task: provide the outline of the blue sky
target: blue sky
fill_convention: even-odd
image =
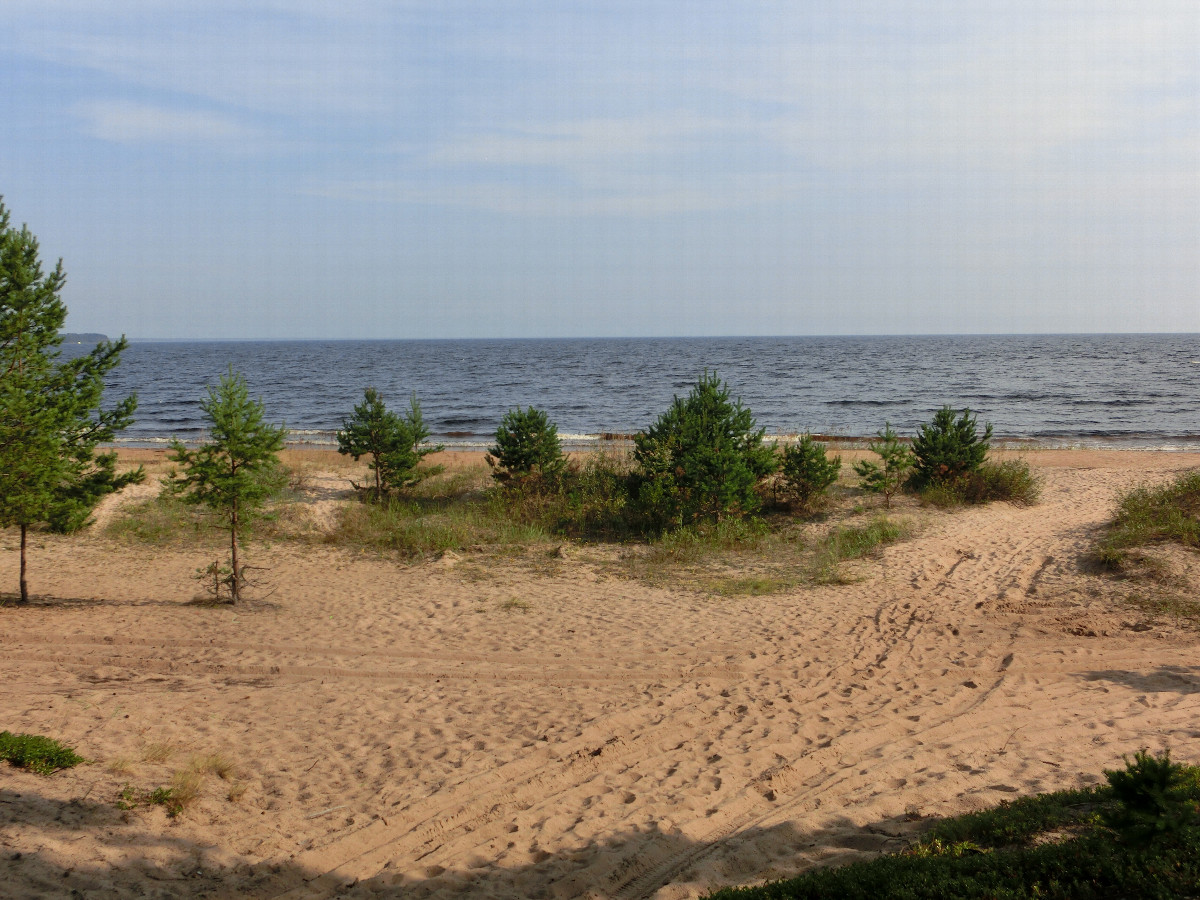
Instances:
[[[241,0],[4,0],[0,52],[0,195],[68,271],[69,327],[141,338],[307,338],[1156,331],[1200,331],[1200,5],[1193,0],[1045,2],[813,0],[541,2]]]

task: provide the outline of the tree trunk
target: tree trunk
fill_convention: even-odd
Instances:
[[[27,526],[21,523],[20,530],[20,572],[19,576],[20,592],[20,603],[24,604],[28,602],[28,589],[26,579],[26,558],[27,536]]]
[[[241,576],[238,557],[238,526],[236,509],[231,517],[231,567],[232,571],[231,578],[231,604],[240,601],[240,588]]]
[[[376,502],[381,502],[382,496],[381,463],[381,456],[377,452],[374,456],[375,465],[374,469],[375,483],[375,498]]]

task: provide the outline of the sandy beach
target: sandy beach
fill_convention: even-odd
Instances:
[[[0,608],[0,729],[59,737],[93,763],[45,777],[0,766],[0,897],[322,897],[681,898],[903,847],[934,818],[992,805],[1003,799],[1094,782],[1126,753],[1169,746],[1177,760],[1200,761],[1200,634],[1123,602],[1136,587],[1092,570],[1085,557],[1119,490],[1200,465],[1200,455],[1164,452],[1033,450],[1024,456],[1046,481],[1041,504],[924,511],[914,535],[855,565],[855,582],[732,598],[623,578],[588,548],[549,549],[536,560],[455,557],[409,564],[368,552],[282,541],[253,545],[253,563],[267,568],[275,592],[233,608],[196,605],[194,572],[212,552],[117,543],[99,533],[114,504],[81,536],[36,535],[30,557],[31,606]],[[137,798],[192,769],[198,797],[180,816]],[[317,528],[345,498],[344,473],[321,474],[318,453],[309,492]],[[0,586],[11,592],[17,580],[15,537],[4,533]],[[1196,577],[1185,554],[1180,577]]]

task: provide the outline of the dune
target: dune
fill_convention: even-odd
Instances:
[[[254,547],[254,562],[267,570],[273,593],[232,608],[192,604],[205,550],[117,544],[93,531],[74,537],[37,536],[29,558],[33,605],[0,609],[0,729],[59,737],[93,762],[47,777],[0,767],[0,896],[326,897],[689,898],[726,885],[761,881],[904,847],[935,817],[992,805],[1005,798],[1093,783],[1126,752],[1169,746],[1178,760],[1200,761],[1200,637],[1187,627],[1122,603],[1130,588],[1089,569],[1085,554],[1119,490],[1200,464],[1200,454],[1037,450],[1024,454],[1045,481],[1043,502],[1027,509],[1003,504],[930,515],[917,534],[856,566],[857,582],[730,599],[619,578],[589,551],[547,555],[537,563],[463,557],[413,564],[336,547],[279,542]],[[313,504],[339,504],[344,473],[324,473],[313,456]],[[178,816],[148,798],[152,789],[186,784],[196,797]],[[16,583],[16,553],[0,553],[0,587]]]

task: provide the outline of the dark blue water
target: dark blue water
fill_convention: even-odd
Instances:
[[[261,397],[271,421],[287,423],[292,443],[334,446],[334,433],[368,385],[377,387],[391,406],[402,407],[415,390],[430,429],[442,443],[485,446],[507,408],[531,405],[545,409],[567,439],[603,433],[631,433],[650,425],[676,394],[684,395],[705,369],[717,371],[771,434],[819,433],[852,437],[872,434],[888,421],[902,433],[910,433],[942,404],[969,407],[994,424],[997,437],[1063,444],[1200,448],[1200,335],[1090,335],[1082,336],[993,336],[421,341],[132,343],[110,383],[111,397],[138,392],[137,423],[121,436],[120,443],[152,445],[174,438],[200,440],[204,427],[198,403],[229,365],[246,376],[253,396]]]

